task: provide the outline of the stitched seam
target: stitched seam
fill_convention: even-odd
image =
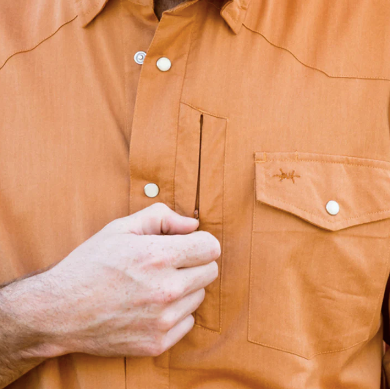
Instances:
[[[305,359],[310,359],[318,355],[334,353],[344,351],[354,347],[361,343],[362,343],[368,340],[368,335],[365,339],[358,342],[350,346],[336,350],[319,352],[314,354],[310,354],[309,356],[305,356],[296,352],[274,346],[273,346],[263,343],[250,339],[248,339],[250,342],[264,346],[270,348],[285,352],[302,357]]]
[[[122,12],[121,15],[121,33],[123,56],[124,60],[123,62],[124,70],[123,68],[124,73],[125,85],[124,84],[125,94],[125,111],[124,115],[125,125],[125,133],[127,133],[129,137],[129,155],[130,153],[130,132],[127,114],[129,112],[128,105],[128,90],[127,75],[126,70],[128,62],[127,61],[127,57],[125,54],[126,50],[125,49],[124,32],[123,23],[123,0],[120,0],[120,4]],[[128,194],[129,192],[128,207],[128,215],[130,215],[130,187],[131,183],[130,176],[130,172],[129,175],[129,189]],[[128,154],[128,161],[129,159],[130,158]]]
[[[256,209],[256,190],[257,192],[256,183],[257,179],[255,176],[254,181],[254,189],[255,195],[254,193],[253,216],[252,229],[251,252],[250,275],[249,305],[248,324],[248,340],[253,343],[258,344],[270,348],[275,349],[293,354],[304,358],[309,359],[317,355],[339,352],[346,350],[366,341],[368,339],[368,335],[365,339],[345,348],[329,351],[319,352],[314,354],[307,357],[303,355],[293,351],[281,348],[257,341],[251,339],[251,307],[252,285],[252,276],[254,272],[252,268],[253,260],[253,249],[254,245],[253,243],[254,235],[257,231],[253,230],[256,222],[257,207]]]
[[[253,181],[254,192],[253,199],[252,224],[251,245],[250,259],[249,290],[249,294],[248,321],[248,340],[251,341],[250,339],[251,329],[251,312],[252,290],[252,278],[253,272],[252,268],[253,262],[253,250],[254,242],[253,244],[254,234],[254,228],[256,220],[256,176]]]
[[[176,180],[177,164],[178,144],[178,133],[180,126],[180,120],[181,106],[179,102],[178,117],[177,122],[176,141],[176,147],[174,164],[173,181],[173,210],[176,211],[176,185],[175,187]]]
[[[222,332],[220,331],[212,330],[212,329],[205,327],[197,323],[195,323],[194,326],[195,326],[206,331],[207,331],[211,332],[215,334],[219,334]]]
[[[251,250],[249,288],[249,302],[248,325],[248,340],[253,343],[295,355],[302,357],[306,359],[310,359],[318,355],[334,353],[344,351],[354,347],[368,340],[369,335],[362,340],[350,346],[336,350],[326,351],[315,353],[308,356],[303,355],[293,351],[281,348],[264,343],[251,339],[251,307],[252,285],[252,278],[253,272],[252,268],[253,260],[253,245],[254,234],[258,232],[254,230],[256,218],[257,211],[256,210],[256,177],[254,180],[254,189],[255,193],[254,197],[252,231]],[[390,267],[389,254],[388,252],[388,257],[387,270],[383,277],[384,277],[385,281],[388,275]],[[373,322],[375,318],[375,313],[372,318],[369,326],[371,332],[372,328]],[[383,288],[376,299],[380,301],[380,297],[383,292]],[[377,304],[377,309],[374,311],[377,312],[378,308],[378,302]],[[347,218],[342,220],[348,220]]]
[[[123,62],[124,70],[123,68],[124,73],[125,85],[124,84],[125,94],[125,111],[124,115],[125,127],[125,132],[128,133],[129,129],[127,117],[127,113],[129,112],[128,107],[128,98],[127,100],[128,93],[128,89],[126,77],[126,72],[127,56],[125,56],[124,30],[123,25],[123,0],[120,0],[121,13],[120,16],[121,30],[122,52],[124,60]],[[127,389],[127,358],[125,355],[124,359],[125,365],[125,389]],[[129,198],[130,196],[130,178],[129,181],[129,193]],[[130,209],[129,209],[128,210],[128,216],[130,213]],[[128,200],[128,208],[129,208],[129,202]],[[129,137],[130,139],[130,134]]]
[[[390,211],[390,209],[387,209],[379,211],[365,213],[355,216],[347,218],[343,218],[339,220],[329,220],[317,214],[307,210],[299,207],[293,204],[275,197],[267,196],[265,197],[268,199],[279,201],[291,206],[295,208],[303,211],[316,217],[317,218],[324,220],[329,223],[335,223],[336,225],[341,223],[344,221],[360,218],[363,216],[373,215],[388,212]]]
[[[234,23],[238,23],[237,22],[239,18],[240,14],[241,11],[242,12],[242,8],[240,7],[241,8],[240,11],[239,13],[238,11],[237,16],[238,17],[234,17],[234,16],[231,12],[231,10],[230,12],[228,7],[226,12],[231,18]]]
[[[354,166],[372,168],[381,170],[390,171],[390,167],[388,168],[369,165],[345,162],[331,161],[307,160],[309,159],[302,160],[286,159],[267,159],[266,161],[256,160],[255,159],[255,163],[261,163],[274,161],[283,162],[312,162],[329,164],[329,163],[333,164],[337,164]],[[385,162],[389,163],[386,161],[377,161],[380,162]]]
[[[31,51],[38,47],[39,45],[53,36],[64,26],[67,24],[68,24],[75,20],[78,16],[77,14],[76,16],[61,25],[51,34],[37,43],[36,45],[31,48],[18,51],[9,56],[5,61],[0,67],[0,70],[5,66],[9,59],[18,54],[26,53]]]
[[[168,372],[168,386],[167,388],[169,389],[170,387],[171,379],[170,370],[171,356],[172,352],[171,354],[171,349],[169,349],[168,352],[168,368],[167,366]]]
[[[286,48],[282,46],[280,46],[272,42],[263,34],[259,31],[253,29],[249,27],[244,23],[243,24],[248,30],[256,33],[263,37],[267,42],[276,48],[282,49],[283,50],[291,54],[299,63],[308,68],[318,71],[322,73],[326,76],[330,78],[356,79],[363,80],[373,80],[386,81],[390,81],[390,79],[386,78],[376,77],[365,77],[341,75],[332,75],[322,70],[311,65],[305,63],[296,56],[293,52]]]
[[[183,92],[185,80],[187,72],[188,60],[190,52],[192,47],[195,28],[194,28],[197,22],[197,16],[199,12],[199,4],[198,2],[196,13],[193,17],[193,24],[191,28],[189,45],[186,59],[186,63],[184,71],[181,89],[180,94],[179,102],[179,106],[177,118],[177,123],[176,140],[175,138],[176,144],[176,148],[174,164],[173,171],[172,183],[173,209],[176,210],[176,189],[175,185],[176,181],[177,156],[178,146],[178,134],[180,122],[180,116],[181,110],[180,103]]]
[[[88,20],[85,26],[90,23],[94,19],[102,12],[106,5],[108,1],[109,0],[105,0],[104,3],[105,4],[97,4],[96,1],[92,7],[88,9],[86,9],[83,6],[84,18]],[[96,5],[99,5],[99,8],[95,8],[98,6]]]
[[[390,265],[390,260],[389,262],[390,256],[390,241],[389,243],[387,255],[387,262],[386,271],[383,276],[383,280],[382,281],[384,285],[381,290],[378,294],[377,301],[377,307],[371,321],[370,326],[370,332],[372,331],[372,327],[374,322],[376,312],[377,312],[379,308],[381,311],[382,306],[382,302],[385,289],[386,289],[387,279],[389,277]],[[381,298],[382,295],[382,300]]]
[[[253,153],[256,162],[268,162],[267,154],[271,155],[270,161],[288,161],[303,162],[307,160],[312,161],[307,158],[313,158],[313,162],[319,162],[320,158],[319,157],[331,159],[341,158],[345,159],[349,159],[359,161],[368,161],[372,163],[378,162],[388,164],[390,170],[390,161],[384,160],[351,155],[330,154],[324,153],[302,152],[295,151],[293,152],[274,152],[256,151]],[[289,155],[294,154],[294,159],[289,158],[291,157],[286,157],[286,159],[274,158],[271,156],[276,154],[277,155]],[[264,159],[259,159],[260,157],[255,156],[262,153]],[[334,161],[337,163],[344,163],[342,162]],[[320,161],[323,162],[329,162],[327,161]]]
[[[132,176],[131,161],[132,163],[131,156],[131,150],[133,146],[133,142],[131,140],[133,133],[135,119],[137,116],[138,111],[137,108],[137,103],[139,98],[140,90],[140,85],[143,79],[143,75],[145,67],[141,65],[141,69],[136,90],[136,95],[134,104],[134,108],[132,121],[132,125],[129,140],[129,178],[130,182],[129,203],[129,216],[131,213],[133,200],[133,196],[131,195],[132,189]],[[150,47],[152,47],[153,43],[157,38],[156,37],[158,34],[161,24],[162,23],[158,23],[158,24],[152,39],[146,52],[148,52]]]
[[[222,204],[222,246],[221,255],[220,268],[221,266],[220,273],[220,282],[219,289],[220,293],[219,300],[219,331],[221,334],[222,330],[223,313],[222,306],[223,297],[222,284],[222,277],[223,265],[225,254],[225,222],[226,224],[225,215],[226,215],[225,210],[225,193],[226,171],[226,160],[227,140],[228,120],[226,120],[225,125],[225,135],[224,150],[223,173],[223,181],[222,186],[223,190],[222,199],[223,203]]]
[[[252,285],[252,276],[254,272],[252,268],[253,260],[253,251],[254,243],[253,245],[254,234],[258,232],[254,228],[256,221],[256,216],[257,212],[256,207],[256,177],[254,180],[254,192],[255,190],[253,209],[252,235],[251,246],[250,274],[249,291],[249,302],[248,325],[248,340],[253,343],[258,344],[270,348],[285,352],[302,357],[306,359],[310,359],[317,355],[326,354],[344,351],[368,340],[368,336],[364,339],[350,346],[336,350],[326,351],[315,353],[308,356],[305,356],[296,352],[286,349],[274,346],[251,339],[251,307]],[[371,321],[370,327],[372,327],[372,323]],[[375,316],[374,315],[372,321],[373,321]]]
[[[181,91],[180,96],[182,96],[187,69],[189,53],[190,53],[193,42],[193,38],[198,14],[200,10],[199,2],[197,6],[198,6],[196,14],[194,16],[194,23],[191,29],[191,34],[189,47],[187,55],[186,63],[186,67],[185,67]],[[174,166],[174,173],[172,183],[173,181],[173,203],[175,208],[175,185],[176,169],[177,161],[176,163],[177,155],[177,141],[178,133],[176,133],[176,150]],[[214,333],[221,333],[221,324],[219,321],[219,331],[213,330],[196,323],[194,325],[205,330],[210,331]],[[199,112],[209,114],[205,111],[199,110],[190,104],[180,101],[184,104],[198,111]],[[179,122],[180,108],[179,106],[178,119],[178,124]],[[220,305],[220,311],[221,309],[221,299],[219,303]],[[184,7],[185,8],[192,4],[192,3]],[[222,255],[221,257],[221,264],[222,262]],[[209,116],[215,116],[214,114]],[[222,278],[220,275],[220,279]],[[221,315],[219,312],[219,316]],[[220,322],[220,316],[219,319]]]
[[[200,112],[208,115],[211,116],[218,118],[220,118],[228,120],[228,118],[224,116],[216,114],[211,113],[195,106],[189,103],[182,101],[180,102]]]

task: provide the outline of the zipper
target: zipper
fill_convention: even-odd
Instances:
[[[199,220],[199,206],[200,188],[200,184],[201,164],[201,158],[202,140],[202,136],[203,118],[203,114],[201,114],[200,119],[200,135],[199,148],[198,169],[197,186],[196,195],[195,206],[194,217]]]

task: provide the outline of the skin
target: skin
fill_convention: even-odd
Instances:
[[[142,356],[158,356],[173,346],[191,330],[194,324],[193,313],[203,301],[205,294],[204,288],[218,277],[217,259],[221,252],[218,240],[206,231],[196,231],[199,223],[196,219],[180,216],[162,203],[157,203],[135,214],[114,220],[78,247],[59,263],[29,277],[12,282],[0,288],[0,388],[3,388],[46,359],[77,352],[107,357]]]
[[[164,11],[167,10],[171,9],[175,7],[186,0],[154,0],[154,11],[158,19],[159,20],[160,20]]]

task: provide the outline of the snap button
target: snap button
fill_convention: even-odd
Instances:
[[[144,51],[139,51],[135,53],[134,58],[135,62],[138,64],[143,64],[146,54]]]
[[[326,208],[327,212],[331,215],[336,215],[338,214],[340,209],[339,204],[335,201],[331,200],[326,204]]]
[[[164,72],[169,70],[171,67],[171,62],[168,58],[164,57],[162,57],[158,59],[156,64],[159,70]]]
[[[144,192],[147,197],[153,198],[157,196],[159,192],[159,186],[153,183],[149,183],[144,186]]]

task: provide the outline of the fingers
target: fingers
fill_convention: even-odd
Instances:
[[[133,250],[137,248],[141,252],[146,251],[159,261],[165,261],[167,265],[175,268],[199,266],[215,260],[220,256],[221,252],[219,241],[209,233],[204,231],[195,231],[199,225],[196,219],[181,216],[173,211],[165,205],[161,203],[157,203],[132,215],[114,220],[103,228],[102,233],[119,234],[123,235],[127,234],[131,240],[129,245]],[[137,244],[131,239],[137,234]]]
[[[187,268],[204,265],[216,260],[221,255],[221,249],[219,241],[211,234],[205,231],[197,231],[187,235],[165,236],[162,240],[162,249],[166,254],[170,263],[173,268]]]
[[[193,316],[189,315],[170,330],[169,330],[165,336],[163,343],[163,349],[166,350],[170,349],[173,346],[178,342],[193,328],[194,324],[195,321]]]
[[[132,233],[138,235],[156,235],[167,234],[171,235],[178,234],[187,234],[194,231],[198,228],[199,224],[198,220],[196,219],[179,215],[163,203],[156,203],[140,211],[128,216],[122,218],[116,219],[108,225],[118,233]]]
[[[200,289],[204,288],[218,278],[218,274],[219,272],[217,263],[215,261],[208,264],[191,268],[178,269],[173,277],[171,277],[170,281],[172,285],[176,285],[181,292],[179,295],[179,298],[183,297]]]
[[[162,316],[162,321],[167,329],[173,328],[177,324],[185,318],[192,313],[200,306],[204,299],[205,295],[205,289],[203,288],[198,290],[197,290],[170,304],[165,310]]]
[[[203,231],[198,231],[185,235],[163,235],[159,236],[155,235],[145,235],[141,236],[129,235],[124,238],[128,240],[129,247],[136,256],[145,258],[151,265],[160,268],[188,268],[203,265],[214,261],[220,256],[221,250],[219,242],[214,236],[207,232]]]

